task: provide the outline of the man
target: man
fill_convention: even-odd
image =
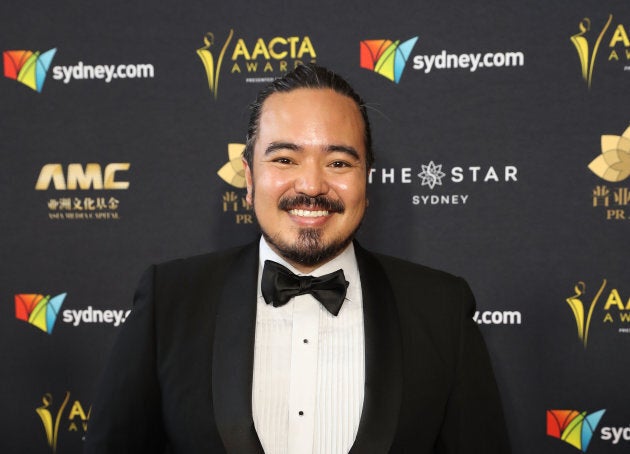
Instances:
[[[144,275],[136,295],[134,311],[121,331],[94,407],[85,452],[268,453],[509,453],[499,396],[484,343],[472,317],[474,301],[468,286],[462,279],[401,260],[371,253],[352,240],[367,207],[366,187],[368,172],[373,160],[369,124],[364,103],[345,80],[322,67],[302,65],[261,92],[252,108],[244,161],[249,201],[253,206],[262,234],[261,240],[248,246],[154,266]]]

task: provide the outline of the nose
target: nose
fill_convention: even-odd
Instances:
[[[300,166],[299,173],[296,177],[294,184],[294,188],[297,193],[306,195],[312,197],[328,193],[329,187],[325,170],[315,163],[304,163]]]

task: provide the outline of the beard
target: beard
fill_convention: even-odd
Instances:
[[[310,267],[322,264],[332,259],[345,249],[351,242],[361,223],[346,237],[333,239],[326,242],[322,239],[323,229],[311,228],[305,228],[299,229],[296,241],[289,244],[278,236],[272,236],[261,227],[262,235],[267,242],[277,253],[288,261]],[[279,208],[286,211],[304,206],[317,210],[326,210],[332,213],[343,213],[346,209],[341,201],[331,199],[325,196],[310,197],[301,195],[281,199],[278,204]]]
[[[299,229],[297,241],[291,244],[285,242],[271,236],[263,229],[261,229],[263,236],[269,245],[288,261],[310,267],[322,264],[332,259],[345,249],[349,245],[353,238],[356,231],[351,233],[347,238],[341,238],[331,241],[327,244],[323,242],[321,229],[307,228]]]

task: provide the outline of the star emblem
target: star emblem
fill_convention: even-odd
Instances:
[[[441,179],[446,175],[442,170],[442,164],[436,164],[432,161],[427,165],[421,165],[422,171],[417,175],[422,179],[421,186],[428,185],[431,190],[437,185],[442,185]]]

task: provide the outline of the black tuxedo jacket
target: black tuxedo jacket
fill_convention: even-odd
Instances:
[[[263,453],[252,419],[251,400],[258,263],[258,243],[241,248],[185,259],[151,267],[142,278],[135,299],[135,307],[119,334],[92,410],[85,448],[85,453]],[[469,286],[460,278],[394,258],[372,254],[355,244],[363,294],[366,367],[364,402],[358,433],[350,453],[509,453],[509,447],[499,396],[484,342],[472,317],[474,302]]]

